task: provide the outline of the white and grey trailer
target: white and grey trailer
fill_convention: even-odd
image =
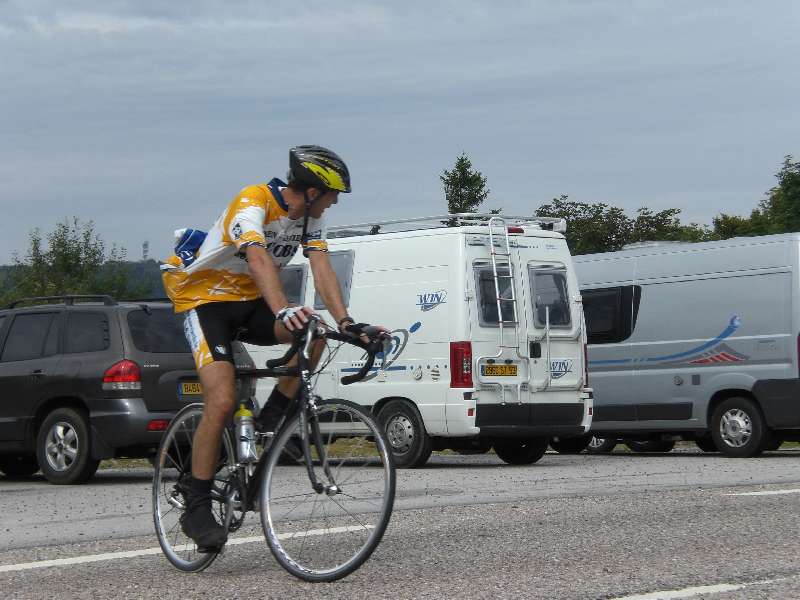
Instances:
[[[392,329],[393,343],[381,368],[375,368],[365,382],[343,387],[339,377],[358,370],[363,360],[359,350],[342,347],[319,377],[316,390],[320,395],[344,398],[370,407],[386,428],[399,466],[419,466],[426,462],[432,450],[449,448],[469,454],[494,450],[506,463],[533,463],[543,455],[550,437],[585,434],[591,423],[592,395],[585,382],[585,333],[581,303],[572,260],[563,235],[566,225],[563,220],[467,214],[336,227],[328,231],[330,258],[339,278],[348,310],[357,320],[384,325]],[[299,253],[281,274],[292,301],[312,306],[332,322],[314,288],[307,261]],[[282,352],[282,348],[249,348],[257,364]],[[259,403],[266,400],[270,390],[266,387],[256,390]]]
[[[667,450],[677,438],[695,440],[700,449],[745,457],[779,446],[783,440],[800,438],[800,382],[798,370],[798,347],[800,327],[800,233],[700,243],[645,243],[617,252],[579,256],[575,260],[584,303],[588,331],[590,380],[595,393],[595,412],[592,431],[597,438],[651,440],[644,447]]]

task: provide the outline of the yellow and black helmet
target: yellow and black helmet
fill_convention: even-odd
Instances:
[[[334,152],[323,147],[315,145],[300,145],[290,149],[289,153],[290,157],[289,183],[295,182],[306,186],[346,193],[351,191],[349,170],[343,160]]]

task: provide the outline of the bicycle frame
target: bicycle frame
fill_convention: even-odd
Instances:
[[[353,336],[321,330],[319,317],[313,316],[301,334],[296,337],[288,351],[283,357],[267,362],[267,369],[237,370],[236,375],[238,379],[289,376],[297,376],[300,380],[299,389],[279,423],[272,439],[277,439],[282,432],[286,423],[290,422],[294,416],[299,414],[301,446],[311,487],[318,494],[334,494],[339,491],[328,463],[318,422],[315,418],[317,409],[316,398],[313,394],[310,349],[314,340],[327,338],[352,344],[368,351],[368,359],[358,373],[341,378],[344,385],[360,380],[372,368],[379,341],[374,341],[368,344]],[[248,474],[247,464],[236,462],[241,510],[247,512],[254,510],[254,500],[257,496],[271,449],[271,443],[260,456],[252,474]],[[312,441],[317,451],[318,457],[329,484],[324,484],[319,481],[313,468],[311,449]],[[224,500],[228,505],[226,527],[230,526],[234,506],[233,491]],[[297,366],[285,366],[296,355],[298,359]],[[238,452],[238,445],[234,443],[234,452]],[[309,440],[309,427],[313,439]]]

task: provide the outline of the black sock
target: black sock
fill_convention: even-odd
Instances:
[[[277,386],[274,387],[268,400],[265,406],[269,406],[282,412],[286,409],[290,401],[291,400],[280,391]]]
[[[211,491],[213,480],[205,480],[197,479],[192,476],[188,481],[188,490],[189,492],[187,502],[188,506],[187,508],[193,509],[207,505],[208,505],[210,509]]]
[[[290,399],[278,390],[277,385],[272,391],[270,396],[256,419],[257,424],[259,431],[274,431],[290,402]]]

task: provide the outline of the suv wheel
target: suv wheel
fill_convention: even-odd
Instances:
[[[383,428],[389,441],[396,466],[410,468],[419,467],[426,463],[432,451],[432,440],[426,431],[421,417],[414,406],[403,400],[391,400],[381,410],[378,416],[379,422]]]
[[[39,466],[35,457],[27,455],[12,455],[10,456],[0,456],[0,472],[4,473],[9,478],[25,478],[30,476],[39,470]]]
[[[43,474],[51,484],[74,484],[81,483],[89,479],[97,469],[100,461],[92,459],[89,428],[85,415],[74,408],[63,407],[50,412],[41,425],[37,438],[37,458]]]

